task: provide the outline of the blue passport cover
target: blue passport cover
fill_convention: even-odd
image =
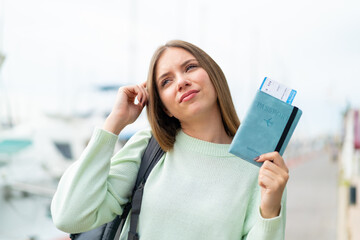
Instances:
[[[278,151],[280,155],[283,155],[285,149],[303,112],[296,107],[282,101],[268,94],[258,90],[252,103],[245,117],[235,135],[229,149],[229,152],[249,162],[258,166],[263,165],[253,160],[255,157],[268,152]]]

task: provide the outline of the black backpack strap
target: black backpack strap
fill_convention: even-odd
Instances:
[[[153,136],[152,136],[149,141],[142,158],[139,170],[137,177],[136,183],[134,188],[134,192],[143,180],[147,181],[146,180],[152,169],[160,159],[163,156],[164,152],[161,148],[159,144]]]
[[[135,212],[140,213],[140,208],[141,204],[142,192],[139,200],[138,193],[135,197],[135,193],[142,182],[144,184],[152,169],[160,159],[164,153],[160,146],[153,136],[152,136],[149,141],[142,158],[134,189],[132,195],[132,199],[124,206],[122,214],[118,216],[112,221],[90,231],[76,234],[70,234],[70,238],[73,240],[117,240],[122,230],[127,217],[132,207],[137,206]],[[137,236],[136,230],[137,226],[137,222],[139,214],[135,215],[133,219],[133,213],[130,220],[130,230],[134,228],[134,236]],[[128,238],[131,239],[139,239],[137,238]]]
[[[133,194],[132,201],[132,209],[130,219],[130,227],[128,235],[128,240],[138,240],[139,238],[137,232],[137,228],[139,216],[140,212],[144,186],[147,179],[150,173],[153,168],[163,155],[164,153],[160,146],[153,136],[151,138],[143,155],[138,175]]]

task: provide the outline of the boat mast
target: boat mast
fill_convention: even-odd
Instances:
[[[11,119],[10,103],[6,96],[5,86],[3,82],[2,75],[2,68],[5,61],[5,55],[3,51],[4,28],[4,0],[0,0],[0,103],[2,102],[4,106],[5,105],[4,109],[6,110],[2,111],[1,108],[2,107],[0,104],[0,128],[6,127],[8,127],[6,128],[13,127],[12,117]],[[6,117],[7,119],[4,123],[1,119],[5,119]],[[5,115],[3,118],[1,114]]]
[[[1,73],[1,69],[5,59],[5,57],[3,53],[3,36],[4,32],[3,28],[4,24],[4,5],[3,0],[0,0],[0,73]],[[1,78],[1,75],[0,76]]]

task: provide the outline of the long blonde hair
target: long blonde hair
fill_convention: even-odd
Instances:
[[[149,100],[147,108],[147,114],[152,130],[154,136],[164,151],[167,151],[172,149],[175,142],[175,138],[178,131],[181,127],[179,120],[174,117],[169,117],[164,110],[165,108],[160,98],[156,83],[156,67],[159,59],[164,51],[169,48],[181,48],[187,51],[195,57],[199,64],[207,73],[215,89],[218,98],[217,100],[221,114],[224,127],[228,136],[233,137],[240,124],[240,122],[235,110],[231,95],[225,76],[220,68],[217,64],[208,54],[198,47],[190,43],[179,40],[172,40],[157,49],[153,55],[150,63],[147,81],[147,86],[149,93]]]

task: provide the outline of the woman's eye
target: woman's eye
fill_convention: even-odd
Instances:
[[[168,84],[170,80],[168,79],[164,79],[161,83],[162,88],[163,87],[167,84]]]
[[[192,69],[197,67],[197,65],[191,64],[190,66],[189,64],[186,68],[186,72]]]

